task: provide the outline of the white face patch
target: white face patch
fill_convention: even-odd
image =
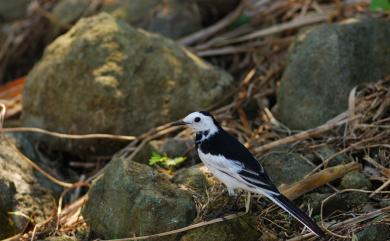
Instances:
[[[218,128],[215,124],[212,117],[203,114],[199,112],[193,112],[185,117],[183,120],[189,126],[196,132],[198,132],[209,131],[209,135],[211,135],[217,132]]]

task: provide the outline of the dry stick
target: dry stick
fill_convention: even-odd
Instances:
[[[20,157],[29,164],[35,169],[47,178],[54,183],[58,185],[66,188],[70,188],[78,184],[76,183],[68,183],[57,179],[45,171],[35,163],[28,158],[22,153],[11,143],[7,140],[7,141],[9,144]]]
[[[372,193],[369,195],[370,198],[379,193],[385,188],[389,185],[390,185],[390,179],[389,179],[384,183]]]
[[[60,138],[67,139],[72,139],[77,140],[82,139],[107,139],[114,140],[127,141],[131,141],[136,139],[136,137],[132,136],[117,135],[105,134],[68,134],[55,132],[42,129],[38,128],[26,127],[17,127],[15,128],[4,128],[0,130],[3,132],[31,132],[44,134]]]
[[[370,156],[366,155],[363,159],[372,165],[376,168],[379,169],[380,172],[387,177],[390,178],[390,169],[383,166],[377,162],[372,158]]]
[[[384,207],[386,208],[379,209],[366,214],[361,215],[357,217],[354,217],[338,223],[332,226],[333,229],[339,228],[347,225],[353,223],[357,223],[365,221],[369,219],[373,219],[377,217],[386,213],[390,212],[390,207]],[[292,238],[287,240],[288,241],[298,241],[303,240],[310,237],[315,236],[311,233],[307,233],[307,234],[297,237]]]
[[[76,135],[72,135],[60,133],[53,132],[37,128],[2,128],[5,114],[6,110],[6,106],[0,102],[1,111],[0,112],[0,133],[2,137],[4,132],[10,131],[8,132],[23,131],[36,132],[45,134],[61,138],[74,139],[88,139],[95,138],[112,139],[125,140],[127,141],[136,139],[135,137],[129,136],[120,136],[105,134],[98,134]],[[59,180],[48,173],[44,170],[38,165],[28,158],[21,152],[19,150],[14,144],[5,139],[8,143],[21,158],[29,164],[35,169],[51,181],[56,184],[65,188],[72,188],[81,185],[79,182],[74,183],[70,183]]]
[[[1,103],[0,104],[1,109],[0,114],[0,131],[3,127],[4,121],[6,112],[6,108],[5,104]],[[0,134],[2,137],[3,135],[0,132]]]
[[[255,154],[256,153],[261,153],[265,151],[284,144],[287,144],[306,139],[310,138],[331,130],[335,129],[335,128],[351,121],[360,117],[360,115],[358,115],[353,118],[349,119],[345,119],[336,123],[327,123],[318,127],[305,131],[296,134],[267,144],[254,149]]]
[[[163,135],[165,135],[180,128],[181,127],[175,126],[171,126],[172,123],[170,123],[156,128],[142,135],[138,138],[137,139],[142,141],[128,157],[124,157],[127,159],[132,160],[139,151],[150,141]],[[127,151],[128,147],[125,147],[125,148],[115,154],[114,154],[113,158],[119,158],[127,155]],[[105,168],[104,166],[102,169],[101,169],[96,173],[92,176],[85,181],[89,182],[99,176],[104,172]]]
[[[22,238],[22,233],[18,233],[20,234],[17,234],[13,236],[2,240],[3,241],[16,241],[20,240],[21,236]]]
[[[368,142],[377,138],[378,135],[376,136],[364,139],[358,142],[350,144],[349,146],[335,153],[322,162],[322,163],[312,170],[309,174],[316,172],[316,171],[324,166],[326,166],[330,161],[331,160],[344,153],[353,149],[353,148],[357,149],[362,148],[358,146],[366,142]],[[371,148],[379,146],[383,146],[386,147],[386,144],[380,144],[376,145],[367,145],[363,147],[364,149],[367,148]],[[353,121],[355,119],[349,119],[349,121]],[[390,149],[390,146],[389,147]]]
[[[372,191],[369,191],[357,189],[345,189],[343,190],[335,193],[331,195],[324,199],[321,203],[320,215],[321,221],[321,225],[325,230],[327,232],[334,236],[344,239],[348,238],[348,236],[345,236],[337,234],[329,230],[330,227],[325,227],[324,223],[323,222],[323,208],[325,203],[332,198],[337,195],[342,193],[349,192],[359,192],[368,193],[372,193]],[[336,227],[334,226],[331,228],[335,229]],[[390,192],[381,192],[384,193],[390,193]]]
[[[295,199],[302,195],[336,179],[343,177],[346,174],[351,171],[360,169],[362,166],[358,163],[354,162],[343,165],[339,165],[325,169],[317,173],[311,175],[291,185],[282,187],[281,192],[290,199]]]
[[[161,237],[165,236],[179,233],[187,231],[193,229],[221,222],[228,220],[231,220],[241,216],[245,215],[245,213],[239,213],[237,214],[232,214],[221,218],[217,218],[209,221],[206,221],[195,224],[182,228],[162,233],[152,235],[144,236],[129,238],[116,239],[104,240],[105,241],[123,241],[142,240],[152,238]]]
[[[257,38],[263,37],[274,34],[282,32],[288,30],[294,29],[299,27],[316,23],[321,22],[326,20],[326,16],[321,14],[316,14],[318,15],[310,16],[306,16],[301,18],[295,19],[289,22],[280,24],[245,35],[244,36],[233,39],[227,40],[220,43],[216,44],[216,46],[222,46],[230,44],[242,42],[250,40]],[[201,48],[200,48],[196,50],[201,50]]]
[[[326,20],[326,15],[322,14],[317,14],[315,15],[309,15],[304,17],[300,17],[293,20],[289,22],[278,25],[277,25],[264,29],[239,37],[230,41],[232,43],[234,43],[246,41],[256,38],[263,37],[269,35],[287,30],[292,29],[306,25],[312,24],[324,21]]]
[[[242,2],[236,9],[221,20],[217,22],[217,23],[199,31],[178,40],[179,43],[185,45],[190,45],[196,42],[207,38],[227,27],[237,19],[241,14],[244,8],[244,2]]]
[[[61,181],[55,178],[49,174],[28,158],[22,153],[20,152],[16,146],[7,139],[3,139],[8,143],[10,147],[14,149],[14,150],[22,159],[28,163],[39,172],[47,178],[58,185],[68,188],[72,187],[78,183],[74,184]],[[5,114],[6,110],[6,106],[4,104],[0,103],[1,110],[0,113],[0,137],[3,137],[3,133],[2,128]]]

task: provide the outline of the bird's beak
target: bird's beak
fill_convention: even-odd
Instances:
[[[175,122],[174,122],[170,125],[175,126],[177,126],[189,124],[183,121],[184,120],[180,120]]]

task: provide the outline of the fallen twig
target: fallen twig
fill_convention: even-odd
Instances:
[[[234,214],[228,215],[224,217],[198,223],[182,228],[170,231],[157,234],[128,238],[117,239],[103,240],[106,241],[126,241],[139,240],[143,240],[151,238],[161,237],[165,236],[179,233],[187,231],[204,226],[205,226],[225,221],[234,219],[242,216],[246,214],[244,213],[236,213],[238,214]],[[99,240],[101,239],[97,239],[95,240]]]
[[[380,209],[355,217],[346,220],[335,224],[328,228],[335,229],[340,228],[350,224],[363,222],[370,219],[373,219],[379,216],[390,212],[390,207],[387,207]],[[315,235],[311,233],[307,233],[307,234],[289,239],[286,241],[297,241],[304,240],[306,239],[314,236]]]
[[[255,39],[256,38],[264,37],[270,35],[293,29],[304,26],[324,21],[327,19],[326,15],[320,14],[317,14],[298,18],[286,23],[281,24],[272,26],[268,28],[253,32],[249,34],[233,39],[225,39],[217,42],[212,46],[216,46],[220,47],[225,45],[238,43]],[[205,46],[210,47],[207,43],[202,45],[198,46],[197,45],[196,50],[204,50]]]
[[[306,177],[304,179],[297,182],[293,184],[288,186],[284,186],[281,188],[281,192],[290,199],[295,199],[306,193],[311,191],[334,180],[342,177],[346,174],[351,171],[361,169],[361,164],[354,162],[343,165],[339,165],[334,167],[327,168],[319,172]]]
[[[340,121],[336,123],[326,123],[318,127],[305,131],[298,133],[294,135],[290,136],[284,138],[267,144],[256,148],[254,150],[255,153],[258,154],[276,147],[282,145],[304,140],[312,137],[317,136],[325,132],[335,129],[335,128],[354,120],[361,117],[360,115],[357,115],[353,118],[345,119]]]
[[[105,139],[123,141],[131,141],[136,139],[136,137],[134,136],[117,135],[107,134],[68,134],[50,131],[39,128],[29,127],[15,127],[13,128],[3,128],[2,127],[1,132],[28,132],[39,133],[65,139],[81,140],[88,139]]]
[[[207,38],[227,27],[235,21],[241,14],[243,10],[245,5],[243,1],[236,9],[218,22],[213,25],[210,26],[197,32],[191,34],[178,40],[179,43],[185,45],[190,45],[196,42]]]

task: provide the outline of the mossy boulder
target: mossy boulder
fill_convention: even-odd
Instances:
[[[115,2],[108,2],[103,6],[102,10],[110,13],[117,18],[124,20],[130,24],[147,30],[153,32],[159,33],[165,36],[175,39],[189,34],[202,28],[202,16],[198,5],[192,1],[168,0],[148,0],[136,1],[120,0]]]
[[[372,189],[372,185],[369,179],[362,173],[358,171],[352,171],[354,172],[347,173],[342,179],[340,184],[342,188],[347,189],[357,189],[370,190]]]
[[[213,23],[232,11],[238,4],[239,0],[200,0],[192,1],[170,0],[130,0],[102,1],[99,8],[93,11],[90,7],[91,2],[88,0],[60,0],[53,8],[52,13],[62,25],[61,27],[58,23],[53,23],[49,35],[49,40],[56,36],[63,31],[65,26],[74,24],[80,17],[87,15],[95,14],[98,12],[108,12],[116,18],[124,21],[133,26],[163,35],[170,38],[176,39],[190,34],[203,28],[204,27]]]
[[[213,224],[192,230],[188,231],[179,241],[232,241],[238,240],[253,241],[257,241],[262,234],[256,230],[256,217],[247,215],[249,216],[245,216],[231,220],[224,221],[219,223]]]
[[[278,119],[292,129],[306,129],[315,127],[324,123],[328,120],[347,109],[349,93],[355,86],[373,81],[377,81],[383,77],[390,74],[390,21],[378,19],[363,19],[361,20],[351,20],[338,24],[326,24],[314,27],[301,33],[291,48],[290,55],[287,67],[283,75],[278,93]]]
[[[26,10],[28,6],[32,1],[33,0],[12,0],[8,1],[1,1],[0,8],[0,21],[11,21],[16,19],[21,18],[25,15]]]
[[[184,185],[188,187],[201,194],[205,193],[207,187],[211,184],[205,172],[205,167],[202,165],[199,165],[191,167],[180,170],[173,176],[172,181],[180,185]]]
[[[347,193],[342,193],[335,196],[329,199],[324,203],[323,208],[323,212],[324,216],[326,216],[336,212],[343,212],[350,211],[356,209],[360,209],[369,202],[369,198],[366,193],[356,192],[345,192]],[[313,210],[313,214],[319,214],[321,210],[321,206],[324,200],[329,197],[332,193],[317,193],[313,192],[304,196],[304,200],[309,203]]]
[[[109,13],[117,19],[122,20],[135,27],[137,27],[175,39],[189,34],[202,28],[202,15],[197,4],[191,1],[169,0],[120,0],[116,1],[103,1],[97,12],[105,12]],[[53,8],[52,12],[64,26],[73,24],[81,17],[86,14],[93,14],[89,11],[90,1],[86,0],[62,0]],[[56,36],[64,29],[57,25],[52,26],[51,36]]]
[[[386,224],[376,224],[370,226],[359,232],[357,234],[358,241],[388,241],[390,238],[390,225]]]
[[[55,207],[55,201],[49,190],[41,187],[33,173],[33,168],[23,159],[19,155],[15,150],[11,141],[12,140],[1,138],[0,139],[0,239],[4,239],[24,230],[27,224],[31,221],[35,224],[43,221],[51,215],[54,207]],[[31,218],[31,220],[27,220],[26,216]]]
[[[300,180],[311,171],[313,170],[313,166],[309,164],[303,155],[289,150],[287,146],[276,149],[260,158],[259,161],[264,167],[273,182],[278,186],[282,184],[290,184]]]
[[[137,135],[161,124],[178,119],[193,111],[205,108],[223,96],[232,84],[232,77],[225,72],[214,67],[197,57],[185,48],[166,38],[140,30],[137,30],[105,13],[102,13],[93,17],[82,19],[69,31],[58,38],[46,48],[44,55],[29,74],[26,81],[23,96],[23,105],[22,122],[24,126],[37,127],[59,132],[79,134],[92,133],[103,133],[127,135]],[[58,143],[46,140],[48,145],[63,150],[68,150],[74,153],[83,153],[87,151],[107,155],[116,151],[119,147],[109,146],[113,142],[99,142],[88,140]],[[41,135],[39,140],[45,140]]]
[[[168,231],[183,227],[190,224],[196,215],[196,208],[191,193],[170,182],[168,178],[157,172],[148,166],[124,158],[118,157],[110,162],[105,169],[104,173],[99,179],[95,181],[90,190],[88,195],[88,199],[82,213],[91,230],[91,237],[108,239],[147,235]],[[176,235],[156,240],[175,240]]]

